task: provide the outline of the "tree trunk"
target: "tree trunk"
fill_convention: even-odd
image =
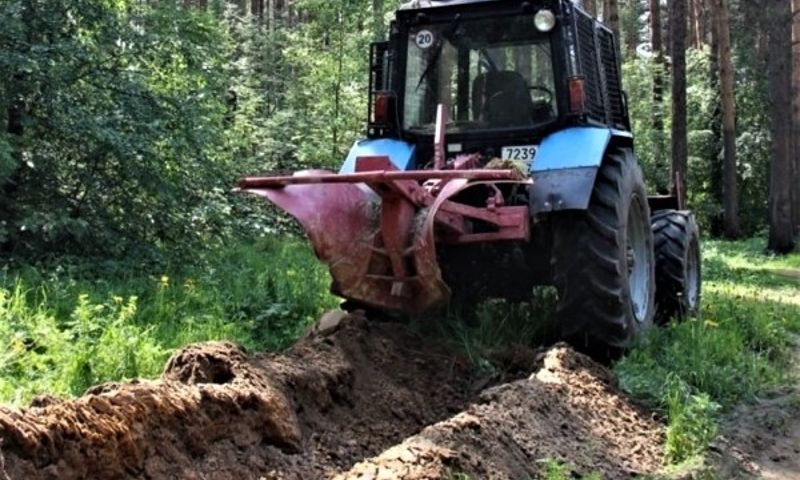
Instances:
[[[598,12],[597,11],[597,0],[584,0],[583,4],[587,12],[593,17],[597,17]]]
[[[791,66],[791,4],[786,0],[767,0],[765,12],[771,26],[768,33],[767,69],[769,88],[772,141],[772,157],[770,173],[769,218],[769,231],[768,248],[777,253],[790,253],[793,249],[793,224],[791,198],[792,183],[791,132],[792,113],[791,108],[792,77]]]
[[[384,21],[383,0],[372,0],[372,4],[374,27],[375,37],[376,41],[380,41],[384,40],[385,33],[384,30]]]
[[[800,237],[800,0],[793,0],[793,44],[793,78],[792,82],[793,88],[793,135],[794,180],[793,183],[795,187],[792,189],[794,196],[794,217],[795,235]]]
[[[693,0],[693,6],[694,10],[692,19],[695,25],[695,42],[696,48],[701,49],[706,40],[705,23],[705,4],[704,0]]]
[[[689,46],[697,48],[696,40],[697,38],[697,31],[696,33],[697,24],[695,19],[696,11],[695,7],[697,0],[688,0],[687,7],[687,19],[688,29],[686,29],[686,37],[685,44],[688,48]]]
[[[263,5],[264,0],[252,0],[251,5],[251,14],[255,17],[261,17],[263,16],[264,8],[264,3]]]
[[[605,4],[605,9],[604,16],[607,20],[608,25],[614,34],[616,45],[620,46],[620,23],[618,5],[618,0],[607,0]]]
[[[663,114],[663,86],[664,64],[662,40],[661,15],[660,0],[650,0],[651,45],[654,63],[653,80],[653,97],[652,130],[655,146],[655,163],[658,168],[664,168],[664,152],[663,131],[664,127]]]
[[[672,35],[671,39],[672,71],[673,88],[672,93],[672,165],[673,191],[683,198],[679,198],[681,206],[685,204],[685,193],[688,153],[687,120],[686,52],[687,0],[670,0],[670,20]]]
[[[723,178],[723,215],[724,235],[729,238],[737,238],[739,234],[738,195],[738,186],[735,118],[736,114],[734,91],[734,73],[731,56],[730,27],[729,0],[714,0],[714,15],[717,53],[719,65],[722,117],[723,149],[723,162],[722,166]]]
[[[630,0],[624,3],[625,21],[626,55],[628,59],[633,59],[636,55],[636,51],[639,40],[639,28],[638,1]]]
[[[709,59],[709,82],[713,91],[719,95],[715,100],[715,107],[711,121],[711,129],[713,141],[714,156],[711,160],[710,179],[710,188],[712,197],[717,205],[724,206],[723,183],[723,170],[721,153],[723,153],[722,116],[720,77],[719,48],[719,40],[716,0],[704,0],[705,8],[708,13],[709,21],[710,52]],[[711,219],[711,233],[715,236],[724,236],[724,209],[720,208]]]
[[[667,50],[669,54],[669,49],[672,44],[672,27],[669,21],[670,15],[669,11],[673,0],[667,0],[666,22],[663,25],[663,31],[662,31],[664,46]],[[670,67],[668,62],[664,65],[668,68]],[[663,10],[661,13],[663,18],[664,13]]]

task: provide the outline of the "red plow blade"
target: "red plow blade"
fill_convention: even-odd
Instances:
[[[363,157],[358,159],[355,174],[340,174],[324,171],[299,172],[293,176],[245,178],[239,182],[239,190],[264,197],[297,219],[307,234],[318,257],[329,267],[333,279],[332,292],[366,306],[417,315],[444,306],[449,300],[450,290],[443,280],[436,258],[436,242],[458,244],[500,240],[523,240],[530,237],[527,206],[504,206],[497,184],[528,184],[531,180],[521,180],[514,170],[427,170],[403,172],[395,170],[387,157]],[[487,207],[477,207],[451,201],[453,195],[477,185],[485,185],[498,192],[487,199]],[[475,220],[492,227],[490,231],[474,232],[471,226]]]

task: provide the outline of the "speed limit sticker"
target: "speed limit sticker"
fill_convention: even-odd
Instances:
[[[433,32],[429,30],[420,30],[416,35],[415,42],[418,47],[422,49],[427,49],[433,45],[435,40]]]

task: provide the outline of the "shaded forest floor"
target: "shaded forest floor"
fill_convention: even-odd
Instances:
[[[754,401],[745,402],[735,407],[725,418],[722,425],[722,434],[711,447],[709,457],[717,473],[720,478],[762,478],[766,480],[800,480],[800,380],[783,388],[767,393]],[[792,376],[800,379],[800,342],[796,339]]]

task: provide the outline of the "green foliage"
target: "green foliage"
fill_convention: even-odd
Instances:
[[[653,58],[641,58],[637,57],[626,62],[623,66],[624,87],[629,99],[629,111],[632,129],[636,137],[636,149],[649,190],[653,192],[662,192],[667,190],[669,185],[669,167],[670,163],[668,138],[666,134],[668,126],[662,131],[655,130],[653,126],[653,119],[656,112],[660,112],[664,120],[668,119],[669,108],[667,102],[669,91],[667,87],[660,103],[654,102],[653,89],[654,76],[658,73],[663,77],[667,73],[662,65],[658,65]],[[665,82],[664,86],[668,87],[669,83]]]
[[[56,3],[31,0],[2,2],[0,17],[5,32],[0,38],[0,65],[7,74],[2,77],[3,106],[17,106],[23,132],[14,136],[12,156],[16,161],[10,173],[4,167],[4,177],[13,176],[13,195],[2,200],[10,211],[7,238],[18,252],[39,250],[126,253],[134,244],[157,245],[179,241],[187,247],[209,240],[207,234],[219,228],[221,216],[207,207],[222,198],[225,184],[233,181],[234,170],[224,152],[222,120],[225,112],[222,70],[224,50],[210,47],[226,43],[213,17],[199,10],[184,10],[178,3],[160,2],[157,6],[131,1],[70,0]]]
[[[690,48],[687,52],[687,121],[689,154],[686,187],[689,205],[705,231],[716,231],[722,214],[722,172],[721,168],[722,139],[717,66],[712,63],[709,47],[700,50]],[[669,133],[671,128],[669,72],[651,58],[636,57],[627,60],[623,66],[624,85],[630,99],[629,108],[637,150],[650,192],[668,192],[671,160]],[[744,233],[752,235],[765,225],[767,217],[769,181],[770,140],[767,125],[767,103],[760,74],[748,68],[737,70],[741,75],[736,84],[738,177],[741,226]],[[662,102],[656,104],[653,99],[653,85],[656,72],[665,80]],[[654,114],[661,111],[665,126],[660,132],[653,128]]]
[[[675,376],[670,376],[666,388],[666,395],[667,413],[669,420],[666,439],[666,454],[668,462],[673,463],[683,462],[703,453],[716,436],[716,414],[719,409],[719,405],[711,400],[707,392],[696,395],[691,393],[691,388],[679,378]]]
[[[345,156],[347,149],[362,132],[366,116],[366,78],[368,55],[368,46],[374,34],[369,30],[352,26],[367,24],[372,18],[369,8],[353,0],[331,2],[327,0],[301,0],[300,7],[315,12],[315,18],[290,33],[290,41],[286,53],[297,76],[297,82],[289,92],[295,116],[294,135],[298,136],[296,142],[298,159],[305,164],[319,165],[336,169]]]
[[[800,331],[800,254],[779,259],[764,254],[763,240],[756,239],[743,242],[706,241],[704,248],[704,279],[703,308],[699,318],[652,330],[640,345],[614,366],[623,388],[655,408],[662,409],[668,417],[667,455],[671,462],[685,461],[703,452],[715,434],[715,421],[718,408],[726,408],[789,381],[787,365],[791,360],[792,336]]]
[[[568,480],[576,478],[582,480],[602,480],[602,477],[599,473],[593,472],[583,476],[577,476],[573,474],[568,464],[555,459],[551,459],[547,459],[539,460],[537,461],[542,464],[543,471],[539,478],[543,480]]]
[[[292,7],[315,14],[297,25],[280,19],[268,25],[229,2],[215,2],[209,10],[186,8],[179,2],[69,0],[52,4],[38,0],[10,0],[0,5],[0,68],[8,74],[0,78],[0,107],[3,112],[0,137],[0,246],[17,254],[76,253],[122,257],[152,251],[179,249],[185,253],[202,246],[221,243],[241,224],[232,213],[252,217],[253,205],[228,194],[237,177],[254,172],[337,166],[364,126],[368,48],[374,30],[353,27],[374,21],[364,2],[303,0]],[[16,112],[18,134],[8,133],[7,112]],[[270,222],[255,224],[285,230],[281,218],[270,214]]]
[[[144,271],[129,263],[111,262],[103,269],[81,262],[6,272],[0,280],[0,401],[23,404],[36,394],[78,395],[97,383],[158,375],[171,352],[191,342],[224,339],[235,341],[256,350],[274,350],[286,347],[324,310],[335,306],[337,300],[326,293],[329,277],[306,246],[292,241],[271,241],[252,246],[243,244],[211,252],[190,268],[174,266],[155,274]]]
[[[86,294],[80,294],[70,318],[58,320],[43,304],[33,305],[29,303],[21,282],[17,282],[10,290],[0,289],[0,333],[4,339],[4,352],[0,359],[3,375],[0,379],[0,399],[17,403],[27,401],[34,392],[42,393],[51,392],[56,394],[70,392],[77,394],[98,383],[109,380],[152,375],[160,370],[167,352],[153,337],[153,328],[134,324],[138,304],[136,297],[127,298],[113,297],[103,304],[92,303]]]

